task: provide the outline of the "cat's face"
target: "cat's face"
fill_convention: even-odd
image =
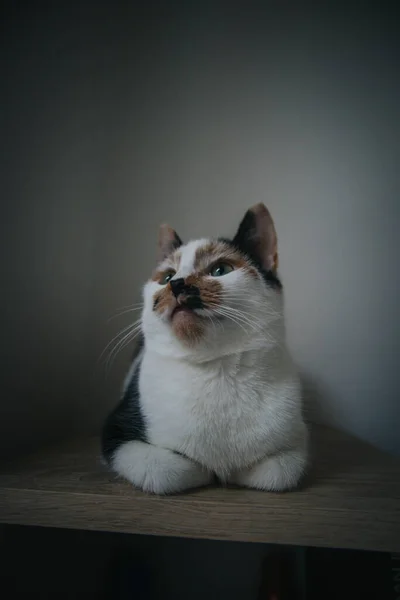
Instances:
[[[272,334],[272,324],[278,322],[282,315],[280,282],[276,275],[277,259],[277,245],[274,225],[267,209],[262,205],[258,205],[247,212],[233,241],[202,239],[183,244],[175,232],[167,226],[162,226],[160,233],[160,261],[144,289],[144,308],[142,322],[146,343],[156,346],[159,352],[191,356],[210,353],[213,357],[218,353],[224,354],[231,349],[245,348],[255,340]]]

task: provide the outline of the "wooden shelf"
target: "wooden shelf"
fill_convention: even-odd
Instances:
[[[273,494],[241,489],[207,488],[180,495],[161,497],[147,495],[135,490],[127,483],[117,479],[100,464],[98,439],[71,442],[6,465],[0,472],[0,522],[4,523],[199,538],[363,549],[400,552],[400,460],[393,458],[350,436],[325,427],[313,427],[312,443],[314,463],[309,475],[300,490],[284,494]]]

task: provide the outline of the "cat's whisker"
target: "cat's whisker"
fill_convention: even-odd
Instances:
[[[136,303],[131,303],[133,304],[123,306],[116,309],[117,312],[123,310],[132,308],[136,307],[140,307],[144,305],[144,302],[143,301]]]
[[[231,321],[235,324],[239,326],[245,333],[249,333],[248,332],[244,326],[238,321],[230,316],[231,315],[226,315],[223,313],[218,313],[222,316]]]
[[[228,306],[219,304],[213,306],[211,305],[214,311],[219,310],[231,315],[238,319],[248,322],[250,321],[246,319],[245,319],[241,313],[239,311],[233,310]]]
[[[141,318],[136,321],[128,325],[118,332],[107,344],[101,353],[97,361],[101,361],[101,360],[107,351],[118,338],[129,330],[132,329],[141,324]]]
[[[271,321],[266,322],[263,320],[255,320],[250,318],[246,315],[241,315],[239,310],[239,314],[234,311],[233,314],[236,319],[236,323],[239,319],[243,323],[251,327],[252,331],[262,332],[262,334],[268,341],[274,343],[278,341],[274,338],[276,337],[271,336],[268,331],[268,327],[271,323]],[[228,313],[230,312],[229,316],[233,317],[228,306],[221,309],[227,311],[224,316],[228,317]]]
[[[254,329],[260,329],[261,323],[256,321],[241,311],[225,305],[218,305],[218,308],[225,311],[227,313],[234,316],[239,320],[244,323],[248,324],[250,326]]]
[[[216,335],[216,331],[215,320],[211,317],[213,316],[207,315],[207,317],[211,323],[213,327],[214,332]]]
[[[219,314],[230,320],[235,323],[242,328],[245,333],[249,333],[247,331],[240,320],[239,320],[233,315],[223,309],[219,308],[215,308],[214,311],[215,309],[216,314]]]
[[[249,316],[249,313],[247,313],[242,310],[228,306],[229,305],[222,305],[222,307],[234,313],[255,324],[258,325],[258,321],[255,319],[253,315]]]
[[[121,310],[112,316],[107,320],[108,323],[112,320],[118,317],[120,317],[131,312],[133,312],[144,309],[142,305],[137,307],[132,308],[128,308],[124,310]]]
[[[224,294],[224,296],[220,299],[224,302],[229,302],[229,305],[233,305],[246,311],[258,312],[263,315],[268,314],[274,314],[278,315],[279,313],[267,305],[258,301],[253,300],[249,299],[243,299],[233,296],[229,296]]]
[[[119,353],[140,333],[142,327],[139,326],[125,334],[123,338],[119,340],[110,353],[106,362],[105,368],[107,373],[109,371],[114,361]]]
[[[221,320],[213,318],[213,316],[212,315],[208,315],[208,317],[210,320],[212,324],[216,335],[217,335],[217,330],[216,332],[217,327],[224,329],[224,325],[222,321],[221,323]]]
[[[241,296],[234,294],[224,293],[223,298],[225,300],[236,302],[243,302],[243,305],[246,306],[251,305],[252,308],[259,308],[262,315],[281,317],[280,313],[268,306],[267,301],[261,301],[253,298],[249,298],[245,295]]]
[[[111,367],[119,353],[134,339],[138,335],[139,331],[132,331],[123,338],[116,346],[113,350],[108,359],[105,367],[107,373],[111,368]]]
[[[101,361],[107,351],[114,342],[123,334],[128,330],[134,327],[131,323],[129,325],[117,333],[107,344],[101,353],[98,359],[98,362]]]
[[[254,331],[256,331],[256,327],[251,323],[236,315],[232,315],[232,314],[228,312],[224,312],[225,316],[229,317],[236,322],[241,323],[247,327]]]
[[[106,366],[108,365],[114,354],[118,354],[119,351],[124,344],[125,341],[130,339],[131,337],[136,335],[140,329],[139,325],[138,327],[133,328],[126,333],[125,334],[122,338],[117,341],[109,353],[106,362]]]
[[[281,314],[275,310],[268,307],[264,303],[254,299],[247,299],[242,308],[246,314],[250,313],[245,309],[249,307],[245,304],[251,304],[251,310],[254,310],[254,308],[259,308],[260,317],[262,317],[262,320],[265,320],[265,317],[277,318],[281,318]],[[224,295],[224,300],[238,301],[236,300],[238,299],[233,296]],[[254,313],[251,313],[251,316],[254,316]]]

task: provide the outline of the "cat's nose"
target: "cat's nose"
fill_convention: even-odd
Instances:
[[[179,278],[175,279],[171,279],[169,283],[172,291],[172,292],[176,298],[177,297],[184,291],[185,285],[185,280],[182,278]]]

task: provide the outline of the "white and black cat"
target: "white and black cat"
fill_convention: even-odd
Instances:
[[[143,342],[127,376],[121,402],[107,419],[103,432],[102,445],[103,454],[112,469],[138,487],[149,492],[165,494],[209,484],[216,475],[220,480],[263,490],[279,491],[296,487],[307,465],[307,429],[302,418],[300,385],[298,376],[285,344],[282,287],[277,275],[277,237],[271,215],[262,203],[247,211],[233,240],[219,239],[201,239],[184,244],[169,226],[161,226],[159,239],[160,263],[143,290],[144,306],[141,321]]]

